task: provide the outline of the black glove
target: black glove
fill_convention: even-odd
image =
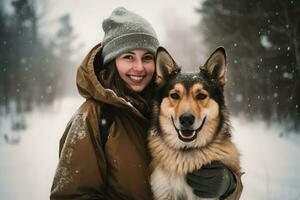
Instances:
[[[236,188],[236,180],[233,174],[225,165],[218,161],[214,161],[209,165],[205,165],[200,169],[187,174],[187,183],[192,187],[194,194],[199,197],[206,198],[220,198],[218,197],[224,198],[228,197]]]

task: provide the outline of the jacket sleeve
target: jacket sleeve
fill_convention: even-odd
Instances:
[[[50,200],[94,200],[109,199],[106,190],[106,165],[107,165],[104,153],[99,140],[99,129],[96,124],[98,124],[97,111],[93,112],[79,112],[73,116],[72,120],[69,123],[60,141],[60,152],[59,161],[54,178],[50,196]],[[89,116],[94,114],[94,117]]]
[[[232,194],[226,198],[224,199],[227,200],[239,200],[243,189],[242,180],[241,182],[241,177],[242,173],[238,172],[240,173],[236,173],[234,174],[237,182],[237,184],[236,188]]]

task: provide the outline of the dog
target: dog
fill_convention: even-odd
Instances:
[[[199,67],[199,72],[195,73],[181,73],[181,67],[179,67],[171,56],[164,47],[159,47],[157,51],[156,60],[156,74],[157,94],[154,102],[153,115],[153,120],[148,139],[148,146],[152,157],[152,161],[150,165],[151,174],[150,179],[150,183],[155,200],[176,200],[180,199],[193,200],[201,200],[193,192],[191,187],[186,182],[186,174],[199,169],[204,165],[209,164],[213,161],[219,161],[226,165],[232,172],[240,172],[240,155],[236,146],[232,143],[229,117],[229,113],[225,105],[223,90],[224,90],[226,69],[227,66],[225,48],[221,47],[217,48],[210,56],[207,60],[204,65]]]

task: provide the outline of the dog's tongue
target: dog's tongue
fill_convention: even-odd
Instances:
[[[195,132],[193,131],[185,130],[181,130],[181,132],[184,137],[188,137],[193,136],[191,135]]]

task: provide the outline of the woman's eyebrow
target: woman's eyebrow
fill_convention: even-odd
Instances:
[[[128,51],[130,52],[126,52],[123,54],[129,54],[136,55],[136,53],[132,51]],[[148,55],[154,56],[153,55],[151,52],[145,52],[143,55],[143,56]]]
[[[151,52],[147,52],[142,56],[148,56],[149,55],[154,56]]]

